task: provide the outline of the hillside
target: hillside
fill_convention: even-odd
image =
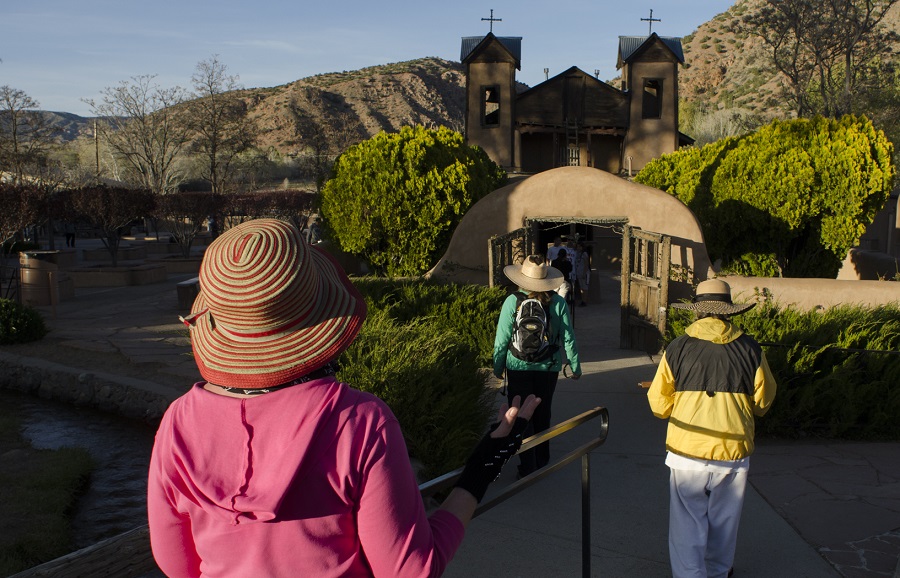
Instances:
[[[241,93],[260,129],[260,146],[264,149],[273,149],[288,157],[298,156],[316,148],[316,142],[328,141],[339,148],[385,131],[395,131],[405,125],[445,126],[462,131],[464,127],[465,99],[465,79],[462,63],[436,58],[422,59],[370,67],[358,70],[316,75],[277,87],[245,89]],[[789,114],[780,97],[781,91],[779,77],[768,64],[769,57],[761,41],[742,30],[741,18],[764,0],[737,0],[730,9],[698,27],[694,33],[683,38],[685,64],[680,74],[679,96],[705,113],[736,110],[756,117],[762,122]],[[65,140],[92,135],[92,119],[66,113],[46,112],[53,124],[59,127]],[[886,17],[886,24],[900,31],[900,7],[898,3]]]
[[[242,90],[240,94],[248,104],[251,117],[256,120],[260,133],[259,146],[264,149],[274,149],[287,156],[294,156],[301,152],[315,135],[334,135],[340,132],[342,140],[354,142],[370,137],[381,131],[395,131],[405,125],[447,126],[461,131],[464,124],[465,98],[465,79],[462,64],[437,58],[424,58],[411,61],[364,68],[360,70],[316,75],[277,87]],[[68,113],[44,111],[48,122],[59,129],[61,138],[65,141],[92,136],[93,119]]]
[[[447,126],[461,131],[464,123],[465,99],[465,80],[462,64],[435,58],[425,58],[416,60],[366,68],[355,71],[317,75],[274,88],[246,90],[243,95],[260,130],[262,148],[271,147],[289,156],[303,149],[311,135],[341,132],[351,140],[362,140],[383,131],[396,131],[405,125]]]
[[[690,102],[701,103],[714,109],[742,109],[760,116],[765,119],[786,114],[780,95],[780,82],[777,74],[769,64],[770,58],[761,40],[746,33],[740,20],[763,0],[737,0],[730,9],[698,27],[696,31],[682,39],[685,58],[685,65],[680,75],[679,84],[680,97]],[[900,30],[900,4],[894,6],[885,18],[884,24],[895,30]]]

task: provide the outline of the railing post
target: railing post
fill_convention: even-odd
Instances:
[[[590,578],[591,574],[591,541],[590,520],[591,516],[590,507],[590,453],[585,453],[581,458],[582,470],[581,480],[582,500],[582,574],[584,578]]]
[[[488,263],[489,283],[489,287],[494,287],[496,282],[495,277],[496,270],[497,266],[496,263],[494,239],[492,237],[488,242]]]

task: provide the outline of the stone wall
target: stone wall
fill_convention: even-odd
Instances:
[[[88,372],[41,359],[31,358],[0,352],[0,388],[20,391],[46,399],[51,399],[79,406],[91,407],[132,418],[140,419],[151,423],[159,420],[171,401],[171,391],[152,382],[100,372]]]

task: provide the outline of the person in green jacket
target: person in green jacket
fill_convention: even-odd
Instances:
[[[504,268],[504,274],[519,288],[505,299],[499,315],[493,354],[493,373],[502,380],[505,370],[507,382],[507,394],[510,400],[519,395],[521,400],[532,394],[542,399],[523,435],[527,437],[550,428],[552,399],[560,372],[566,360],[572,371],[571,379],[579,379],[582,373],[579,361],[576,339],[573,331],[569,309],[564,299],[554,291],[565,281],[560,271],[548,265],[540,255],[531,255],[520,265],[510,265]],[[520,358],[510,347],[513,337],[517,308],[525,298],[535,298],[540,301],[547,316],[550,353],[545,359],[530,361]],[[518,477],[523,477],[549,464],[549,442],[544,442],[535,448],[521,453]]]

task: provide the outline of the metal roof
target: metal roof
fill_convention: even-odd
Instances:
[[[495,37],[513,56],[518,65],[521,61],[521,45],[522,37]],[[474,37],[462,37],[460,62],[464,62],[471,53],[487,36],[478,36]]]
[[[631,56],[652,36],[619,36],[619,56],[620,62],[628,61]],[[684,63],[684,55],[680,37],[660,37],[654,34],[653,36],[657,36],[673,53],[680,62]]]

